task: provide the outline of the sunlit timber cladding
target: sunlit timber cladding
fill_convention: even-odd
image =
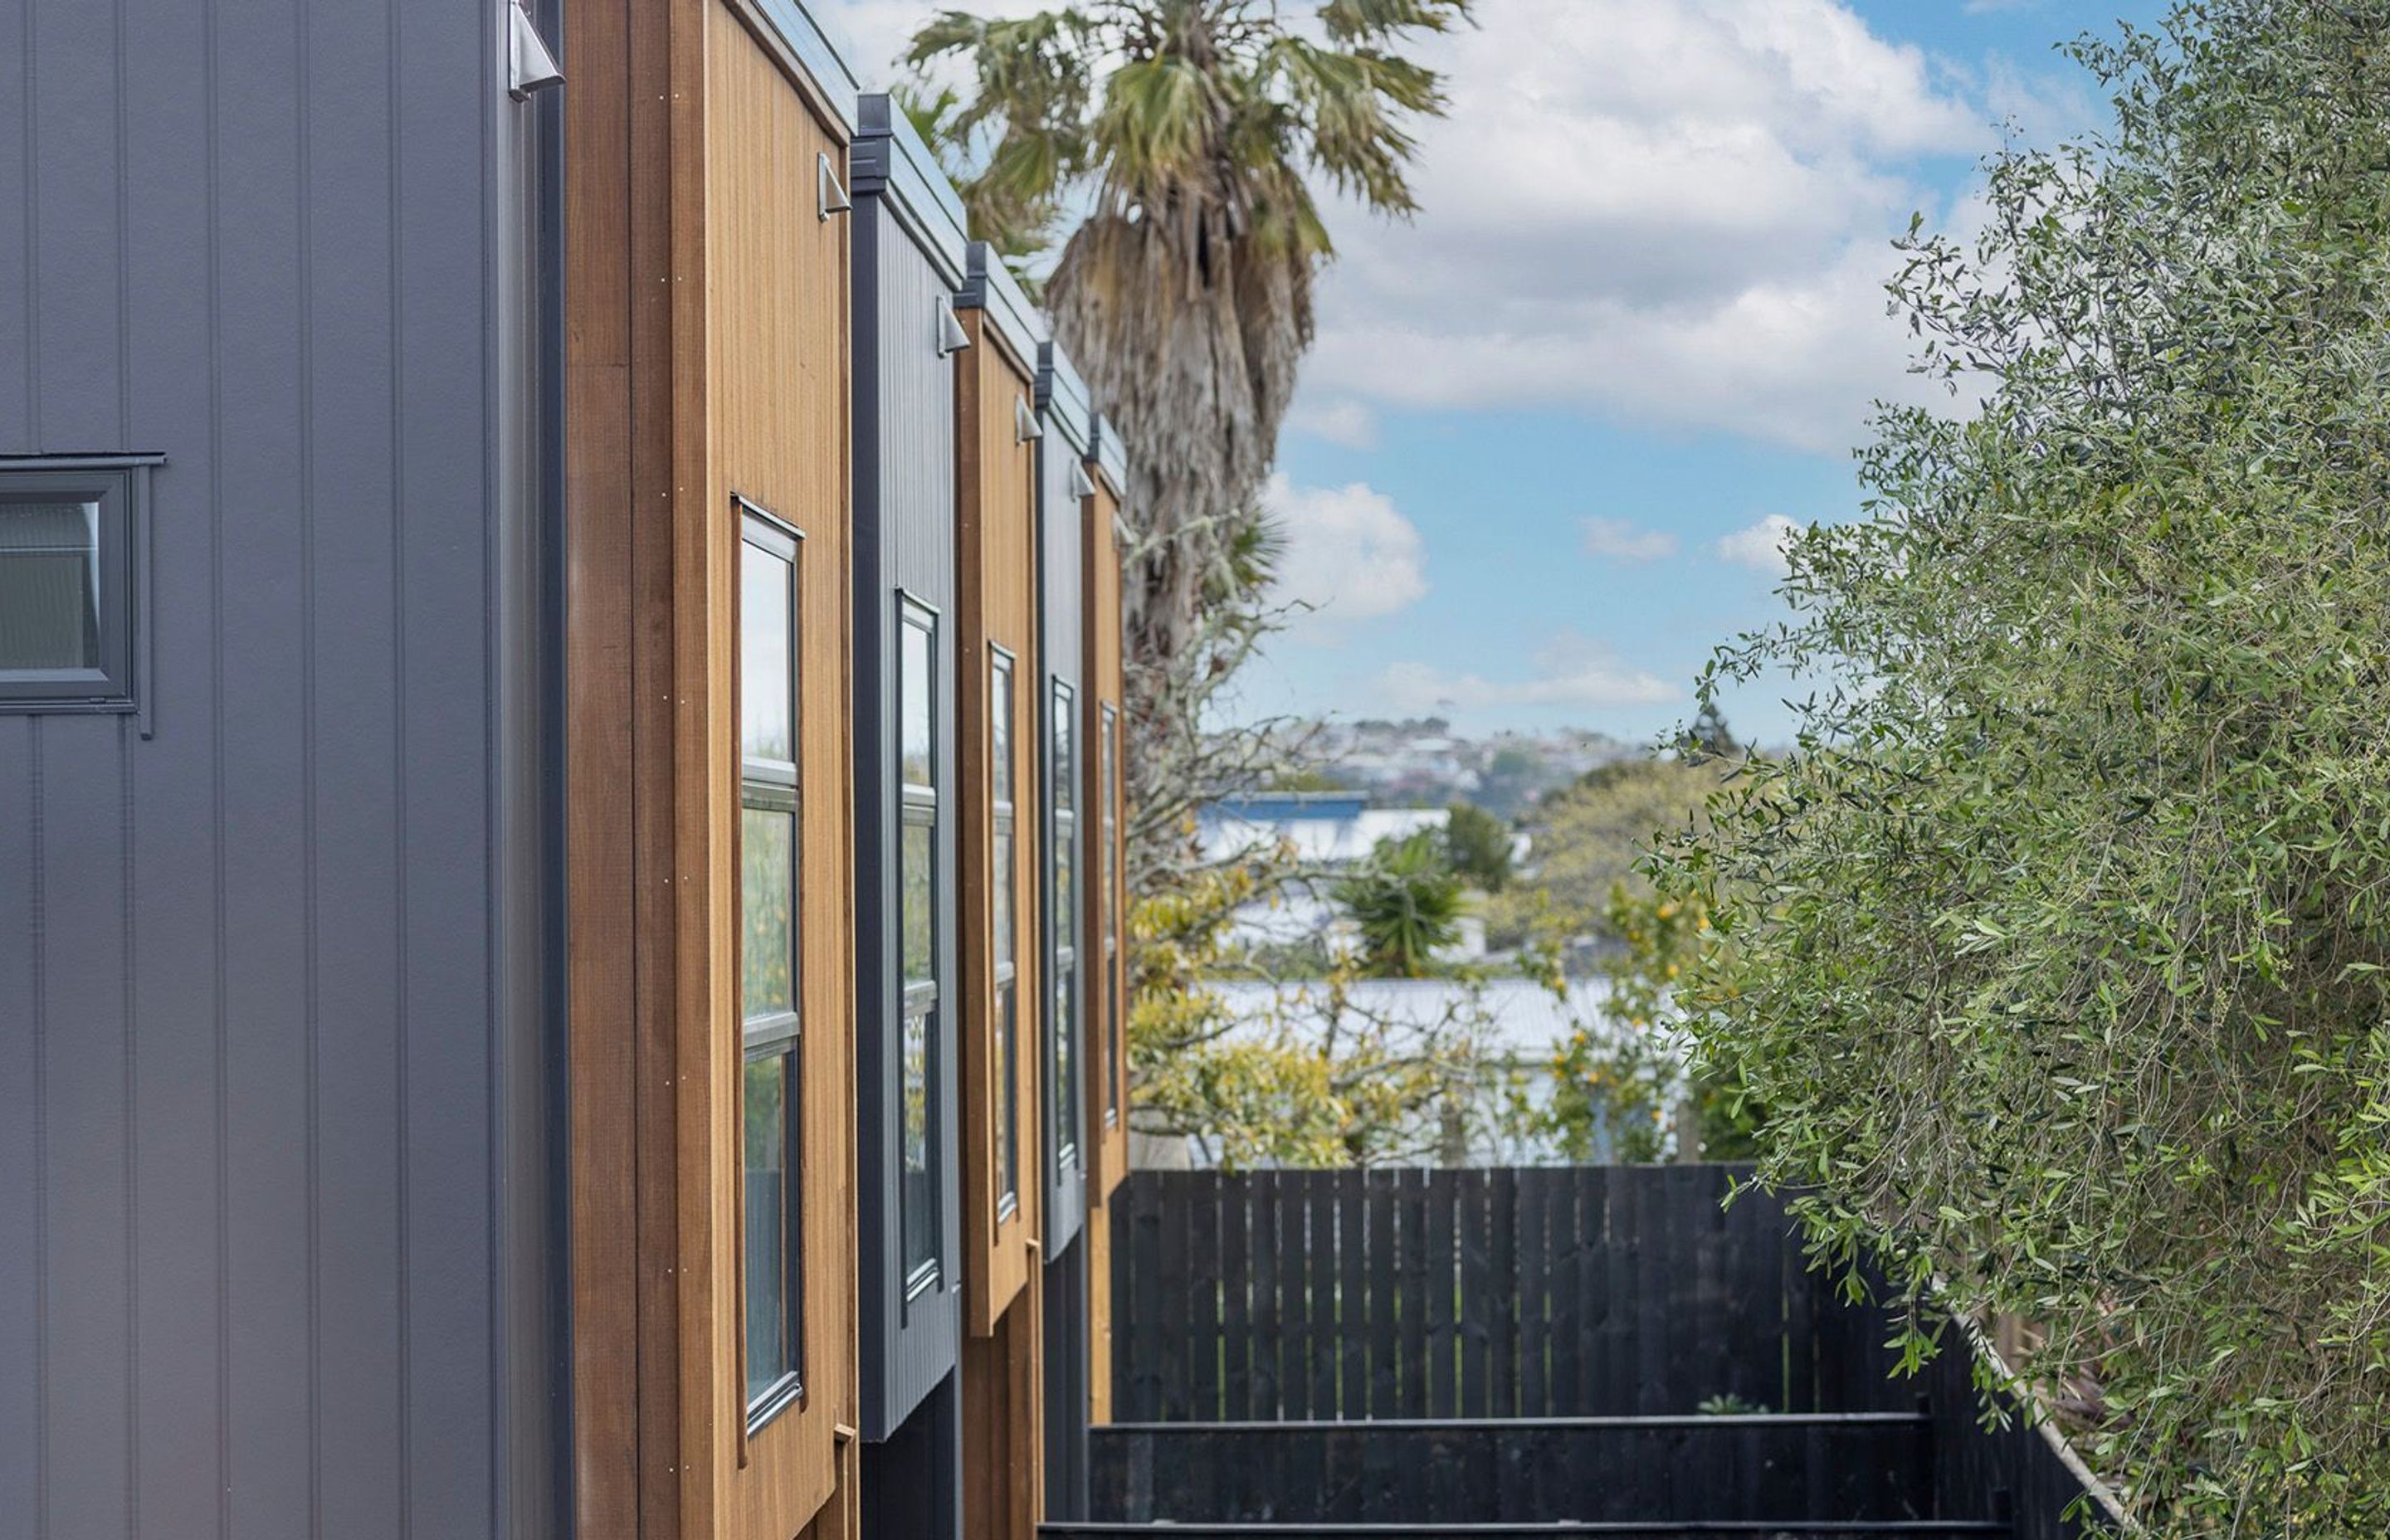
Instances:
[[[754,1539],[852,1534],[858,1520],[856,1042],[855,533],[851,466],[854,362],[849,148],[859,125],[856,83],[803,10],[781,0],[624,0],[567,6],[565,283],[566,647],[574,758],[566,797],[572,993],[572,1495],[584,1534]]]
[[[1042,345],[1036,383],[1040,675],[1041,784],[1047,815],[1042,866],[1046,896],[1043,936],[1048,1013],[1042,1054],[1047,1099],[1044,1172],[1046,1193],[1040,1314],[1044,1389],[1046,1501],[1049,1519],[1084,1518],[1087,1497],[1086,1419],[1092,1364],[1087,1229],[1094,1123],[1087,1088],[1089,968],[1085,944],[1091,812],[1086,795],[1085,506],[1094,490],[1086,462],[1093,447],[1093,416],[1086,388],[1058,342]]]
[[[1044,1506],[1038,1239],[1043,1211],[1045,995],[1041,675],[1037,602],[1038,419],[1034,385],[1046,327],[990,246],[972,243],[957,307],[971,346],[956,357],[957,617],[957,651],[960,782],[958,801],[965,1325],[962,1351],[964,1534],[972,1540],[1030,1540]]]
[[[1111,1198],[1128,1170],[1128,1123],[1124,738],[1125,733],[1122,603],[1122,500],[1126,483],[1126,458],[1113,425],[1099,413],[1091,425],[1081,531],[1084,687],[1081,729],[1086,749],[1080,765],[1087,858],[1080,955],[1085,961],[1086,1016],[1086,1077],[1090,1146],[1087,1283],[1088,1418],[1110,1421],[1112,1375]]]

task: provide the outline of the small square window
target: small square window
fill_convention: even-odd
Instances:
[[[0,711],[128,711],[135,703],[135,640],[140,588],[137,581],[149,458],[0,459]]]

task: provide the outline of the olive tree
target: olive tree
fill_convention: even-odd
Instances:
[[[1873,1258],[1897,1290],[1974,1316],[2025,1316],[2040,1341],[2024,1372],[2156,1534],[2377,1536],[2390,1519],[2390,0],[2208,0],[2178,6],[2161,29],[2075,46],[2114,93],[2114,124],[2093,143],[1996,157],[1979,238],[1910,237],[1895,298],[1958,399],[1952,411],[1886,410],[1863,460],[1865,517],[1806,533],[1791,551],[1790,622],[1724,651],[1704,693],[1777,667],[1807,676],[1797,752],[1754,764],[1659,862],[1664,892],[1705,903],[1732,941],[1679,991],[1709,1067],[1767,1107],[1762,1176],[1789,1188],[1826,1259]]]

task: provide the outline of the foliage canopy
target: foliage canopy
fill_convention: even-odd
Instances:
[[[2114,93],[2114,126],[2100,143],[1995,158],[1980,240],[1911,237],[1896,295],[1919,328],[1924,366],[1986,397],[1965,419],[1892,409],[1862,458],[1869,516],[1800,539],[1791,555],[1792,622],[1723,653],[1706,689],[1780,666],[1809,677],[1797,753],[1754,764],[1662,864],[1665,892],[1709,904],[1733,941],[1684,991],[1706,1060],[1767,1106],[1764,1178],[1810,1188],[1798,1206],[1830,1256],[1872,1251],[1908,1293],[2031,1320],[2044,1338],[2026,1371],[2159,1535],[2378,1536],[2390,1508],[2390,0],[2209,0],[2178,6],[2162,30],[2075,47]]]

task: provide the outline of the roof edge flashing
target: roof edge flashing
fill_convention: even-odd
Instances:
[[[957,308],[980,310],[999,341],[1034,376],[1042,368],[1042,350],[1051,338],[1046,320],[990,243],[975,239],[968,245],[965,266],[966,274],[956,297]]]
[[[1092,417],[1088,390],[1058,343],[1048,340],[1041,344],[1035,396],[1039,408],[1084,460],[1089,452]]]
[[[813,89],[836,118],[843,134],[851,137],[860,126],[861,83],[848,61],[852,52],[841,32],[818,15],[819,0],[736,0],[733,9],[752,25],[766,27],[788,58],[803,70]]]
[[[1107,484],[1115,500],[1124,499],[1127,487],[1127,464],[1125,451],[1116,426],[1110,417],[1100,412],[1094,415],[1090,431],[1091,448],[1088,457],[1098,473]]]

